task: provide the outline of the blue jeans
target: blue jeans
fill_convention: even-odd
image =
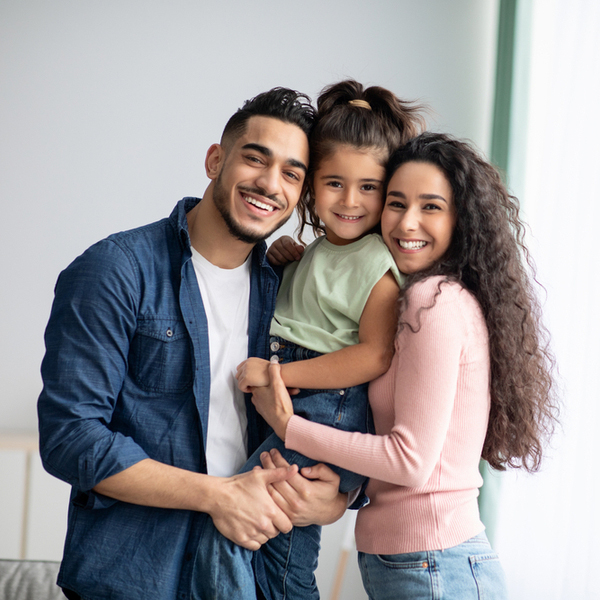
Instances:
[[[255,569],[260,588],[266,597],[275,600],[297,600],[319,599],[319,594],[314,575],[317,565],[320,544],[321,526],[296,527],[288,534],[280,534],[262,546],[259,552],[255,553],[236,545],[220,534],[209,519],[197,552],[192,583],[194,600],[206,600],[232,598],[243,600],[256,600]],[[346,389],[324,390],[303,389],[293,399],[294,413],[310,420],[348,431],[372,432],[373,428],[367,392],[368,383]],[[288,462],[303,468],[317,463],[294,451],[286,449],[284,443],[272,433],[249,459],[240,472],[246,472],[260,464],[260,454],[276,447]],[[284,340],[271,337],[271,352],[278,355],[280,363],[316,358],[320,354]],[[362,486],[367,478],[331,465],[329,466],[340,475],[340,491],[348,492]]]
[[[364,586],[370,600],[506,600],[507,593],[503,570],[498,558],[492,549],[484,532],[457,546],[439,551],[429,551],[390,555],[379,555],[360,553],[358,559]]]

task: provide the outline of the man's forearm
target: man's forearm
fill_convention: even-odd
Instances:
[[[149,459],[145,459],[126,469],[102,481],[94,487],[93,491],[124,502],[161,508],[191,510],[210,513],[214,500],[214,482],[210,476],[185,470]]]
[[[283,481],[298,471],[295,467],[272,470],[257,470],[226,478],[222,478],[184,470],[148,459],[145,459],[123,471],[104,480],[93,488],[95,492],[126,502],[161,508],[191,510],[209,514],[218,530],[226,537],[235,543],[251,550],[258,550],[267,540],[291,529],[292,522],[273,500],[268,491],[269,484]]]

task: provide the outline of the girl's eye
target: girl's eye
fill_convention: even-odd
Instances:
[[[366,191],[373,191],[377,190],[377,186],[373,184],[364,184],[366,185],[362,186],[362,189]]]
[[[342,184],[338,181],[329,181],[327,184],[328,186],[336,188],[341,188],[342,186]]]
[[[435,204],[430,203],[424,206],[425,211],[426,210],[441,210],[440,206]]]

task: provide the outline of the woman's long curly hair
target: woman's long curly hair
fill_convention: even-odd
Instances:
[[[445,280],[458,281],[473,294],[481,306],[489,334],[491,377],[491,410],[482,456],[494,469],[504,470],[508,467],[522,467],[531,472],[539,470],[545,441],[553,432],[558,413],[558,408],[552,374],[555,363],[548,344],[549,336],[541,321],[541,308],[534,289],[535,267],[524,242],[525,226],[519,218],[519,201],[508,193],[497,170],[487,162],[468,144],[445,135],[427,132],[410,141],[393,154],[388,164],[387,183],[402,164],[414,161],[432,164],[443,172],[451,186],[456,214],[456,223],[449,249],[437,263],[426,270],[408,276],[400,301],[400,315],[406,307],[406,290],[416,282],[433,275],[445,275]]]
[[[400,99],[387,89],[377,86],[365,88],[357,81],[348,79],[324,88],[317,99],[317,119],[310,138],[310,164],[308,177],[309,193],[297,206],[300,221],[299,232],[300,239],[305,226],[309,225],[317,236],[324,234],[325,230],[315,209],[315,200],[312,191],[312,179],[322,162],[327,159],[341,146],[350,146],[360,150],[376,152],[382,166],[385,166],[390,155],[394,150],[424,129],[425,122],[421,112],[425,112],[425,108],[418,104]]]

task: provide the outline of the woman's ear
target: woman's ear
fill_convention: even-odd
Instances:
[[[205,162],[205,168],[207,176],[209,179],[213,180],[217,178],[220,172],[225,156],[225,152],[223,148],[220,144],[215,143],[210,146],[207,152]]]

